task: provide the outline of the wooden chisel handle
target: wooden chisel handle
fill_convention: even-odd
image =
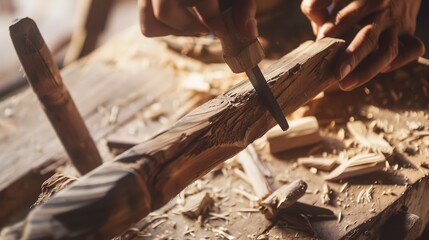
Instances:
[[[246,38],[240,35],[237,31],[237,29],[233,19],[232,12],[232,0],[220,0],[219,3],[222,14],[223,19],[227,29],[227,34],[221,38],[220,38],[222,46],[224,60],[230,68],[234,73],[239,73],[244,72],[256,66],[265,56],[264,51],[262,47],[257,38],[251,39]]]

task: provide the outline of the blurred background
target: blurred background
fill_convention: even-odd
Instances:
[[[61,67],[87,54],[116,34],[132,25],[137,24],[137,0],[29,0],[0,0],[0,99],[5,97],[26,86],[26,82],[20,69],[20,65],[9,37],[8,27],[16,18],[30,17],[35,20],[58,64]],[[429,1],[423,0],[419,18],[417,33],[425,42],[426,46],[429,46]],[[306,25],[303,29],[310,30],[308,23],[300,12],[299,7],[300,0],[294,0],[287,3],[289,10],[299,17],[297,18],[287,14],[288,19],[284,19],[283,14],[280,18],[296,29],[297,22]],[[311,33],[304,34],[288,32],[287,41],[301,42],[312,37]],[[293,48],[297,44],[292,44],[287,50]],[[261,34],[264,34],[265,30],[261,29]],[[284,34],[278,37],[284,38]]]
[[[47,44],[54,56],[59,66],[63,67],[65,58],[68,53],[69,63],[80,57],[77,53],[86,51],[86,49],[71,49],[69,47],[73,37],[75,48],[79,48],[82,44],[90,47],[89,52],[94,48],[102,44],[114,35],[133,25],[137,24],[137,0],[103,0],[99,1],[77,0],[0,0],[0,99],[15,92],[16,90],[26,86],[26,82],[23,78],[23,73],[20,69],[20,65],[11,41],[9,35],[8,27],[16,18],[30,17],[36,22]],[[91,29],[92,35],[87,42],[80,42],[83,36],[87,36],[81,31],[86,29]],[[95,44],[91,42],[91,38],[95,40]]]

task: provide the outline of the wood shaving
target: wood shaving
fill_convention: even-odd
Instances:
[[[330,195],[331,197],[331,190],[327,184],[324,184],[322,190],[321,200],[322,204],[327,205],[329,205],[331,201]]]
[[[216,237],[221,237],[229,240],[233,240],[236,238],[230,234],[229,234],[227,229],[223,227],[219,227],[217,228],[212,228],[212,232],[217,233],[215,234],[220,235]]]
[[[339,192],[342,193],[347,189],[349,185],[348,182],[347,182],[343,184],[340,189]]]

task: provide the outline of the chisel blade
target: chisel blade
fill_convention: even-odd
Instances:
[[[265,79],[258,65],[245,72],[262,102],[279,125],[283,131],[286,131],[289,127],[288,123],[281,109]]]

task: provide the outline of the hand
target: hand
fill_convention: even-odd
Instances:
[[[192,1],[194,8],[185,6],[181,0],[139,0],[140,27],[143,34],[148,37],[153,37],[169,35],[190,36],[205,34],[212,32],[219,37],[225,36],[227,31],[220,13],[218,0],[202,0]],[[232,13],[237,30],[245,37],[252,38],[256,38],[258,34],[255,17],[256,11],[256,5],[255,0],[228,0],[234,2]]]
[[[417,0],[303,0],[301,8],[312,23],[313,30],[319,39],[325,37],[344,37],[352,32],[353,37],[346,50],[341,55],[335,69],[337,78],[340,82],[340,88],[344,90],[351,90],[374,78],[379,72],[389,72],[401,67],[423,55],[425,51],[423,43],[414,34],[417,15],[421,1]],[[329,6],[332,6],[331,12],[327,11]]]

